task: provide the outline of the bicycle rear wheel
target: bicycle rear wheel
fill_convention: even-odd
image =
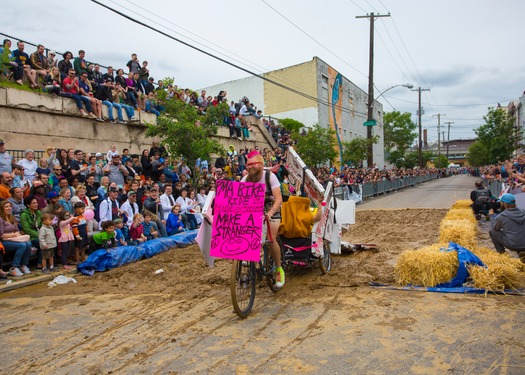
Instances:
[[[232,304],[237,315],[242,318],[247,317],[250,313],[254,303],[256,288],[256,276],[255,263],[236,260],[234,260],[232,266],[230,283],[231,289]]]
[[[330,271],[331,267],[331,256],[329,243],[327,241],[323,241],[323,257],[319,258],[319,264],[321,271],[321,272],[324,276],[326,274]]]

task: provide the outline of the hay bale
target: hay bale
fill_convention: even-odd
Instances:
[[[479,266],[474,266],[468,267],[471,281],[469,285],[477,288],[481,288],[487,291],[503,291],[506,289],[518,289],[524,286],[525,275],[511,264],[495,264],[487,268]]]
[[[477,221],[472,209],[470,208],[459,208],[457,209],[452,209],[448,211],[443,220],[467,220],[477,225]]]
[[[452,209],[460,209],[471,208],[471,206],[473,202],[470,200],[458,200],[453,204]]]
[[[440,242],[443,243],[454,242],[464,247],[469,250],[475,248],[477,245],[477,225],[467,220],[442,220],[440,227]]]
[[[400,254],[395,267],[396,282],[400,285],[412,285],[428,287],[432,287],[449,281],[456,275],[459,265],[456,251],[442,251],[442,249],[447,249],[448,245],[445,243],[441,243],[415,250],[407,250]]]
[[[476,266],[469,267],[470,279],[469,285],[489,291],[502,291],[505,289],[517,289],[525,286],[525,266],[519,258],[512,258],[508,253],[498,254],[495,250],[483,247],[477,247],[471,251],[480,258],[487,267],[487,268]]]

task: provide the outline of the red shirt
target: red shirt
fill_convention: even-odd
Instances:
[[[78,82],[68,90],[67,85],[71,85],[72,83],[72,81],[70,77],[66,77],[63,81],[62,86],[62,90],[65,92],[73,94],[77,94],[79,93]]]

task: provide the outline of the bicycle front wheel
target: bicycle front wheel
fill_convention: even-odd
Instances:
[[[231,289],[232,304],[236,314],[240,317],[243,318],[247,317],[251,312],[254,302],[256,290],[256,276],[255,263],[253,262],[234,260],[232,266],[230,283]]]

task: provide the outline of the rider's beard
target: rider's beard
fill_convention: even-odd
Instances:
[[[258,182],[262,179],[263,170],[261,169],[256,172],[249,171],[247,176],[246,179],[247,182]]]

